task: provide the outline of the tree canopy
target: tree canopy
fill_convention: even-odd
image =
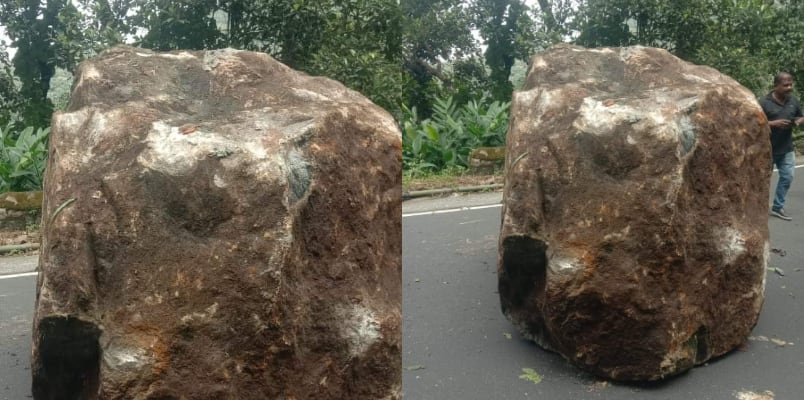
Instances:
[[[758,93],[769,89],[771,76],[780,69],[789,71],[800,80],[804,78],[804,48],[800,44],[804,35],[804,3],[794,0],[314,0],[8,0],[0,2],[0,22],[17,53],[10,58],[6,45],[0,44],[0,125],[15,121],[22,126],[48,127],[54,104],[47,98],[56,69],[72,71],[79,62],[115,44],[127,43],[157,50],[233,48],[265,52],[296,69],[336,79],[361,92],[399,117],[403,109],[417,109],[419,116],[429,116],[437,99],[452,97],[459,106],[484,97],[506,102],[515,88],[511,70],[515,62],[527,62],[531,55],[561,41],[587,46],[645,45],[664,48],[691,62],[713,66]]]

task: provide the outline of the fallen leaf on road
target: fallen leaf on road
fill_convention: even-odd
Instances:
[[[782,249],[772,248],[771,251],[772,252],[777,254],[782,257],[786,256],[786,251]]]
[[[414,365],[406,367],[405,366],[405,370],[410,371],[421,370],[425,369],[425,366],[421,365]]]
[[[776,345],[781,347],[788,346],[792,346],[795,344],[792,342],[788,342],[784,340],[776,338],[770,338],[766,336],[749,336],[748,339],[752,341],[769,342],[776,344]]]
[[[536,371],[530,368],[522,368],[523,374],[519,376],[520,379],[527,380],[532,382],[536,384],[538,384],[541,382],[542,378]]]
[[[512,339],[512,335],[511,334],[506,332],[507,333],[503,333],[503,334],[506,338],[507,339]]]
[[[749,391],[743,391],[734,393],[736,399],[741,400],[774,400],[774,393],[770,391],[765,391],[761,393],[756,393]]]
[[[787,342],[779,339],[771,339],[770,341],[775,344],[781,347],[787,345]]]

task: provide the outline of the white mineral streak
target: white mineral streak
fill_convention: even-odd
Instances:
[[[277,227],[270,232],[264,233],[264,238],[273,241],[273,249],[267,263],[267,268],[259,273],[262,275],[268,274],[273,278],[279,280],[281,277],[283,267],[285,264],[285,258],[288,253],[293,242],[293,236],[292,232],[293,220],[292,216],[288,215],[280,222]],[[280,284],[277,288],[278,290],[281,286]]]
[[[548,263],[548,267],[550,271],[554,273],[575,271],[583,268],[580,260],[564,256],[557,256],[555,257],[551,257]]]
[[[317,101],[321,101],[332,102],[333,100],[325,95],[301,88],[294,88],[296,87],[290,89],[296,96],[304,100],[312,102]]]
[[[647,109],[618,102],[608,105],[598,99],[590,97],[585,98],[579,109],[579,117],[573,122],[573,126],[579,131],[597,135],[607,135],[617,130],[624,123],[633,124],[638,132],[646,132],[657,139],[681,143],[681,157],[695,150],[696,142],[696,135],[695,126],[687,114],[696,104],[698,98],[687,98],[677,101],[669,94],[655,93],[655,99],[659,101],[660,106]],[[627,144],[637,144],[637,139],[630,135],[626,139]],[[674,119],[667,119],[668,115]]]
[[[81,86],[82,86],[85,81],[90,80],[98,80],[102,78],[102,76],[98,70],[94,66],[90,65],[86,65],[85,67],[80,70],[81,73],[76,79],[75,87],[71,90],[74,92]]]
[[[622,240],[628,236],[630,232],[630,226],[626,226],[626,227],[619,231],[610,233],[604,236],[603,240],[605,241],[616,240]]]
[[[536,57],[538,58],[533,58],[531,64],[530,68],[528,72],[528,76],[537,76],[539,70],[550,68],[547,63],[542,57]],[[516,94],[519,92],[515,92],[515,96]]]
[[[220,175],[216,174],[213,177],[213,183],[216,187],[221,188],[226,188],[228,185]]]
[[[182,316],[180,320],[183,323],[187,323],[195,320],[200,321],[207,320],[211,318],[216,314],[218,307],[218,303],[214,303],[208,307],[202,312],[196,312]]]
[[[149,305],[151,305],[162,304],[163,300],[163,297],[159,294],[152,295],[154,296],[149,295],[144,298],[144,302]]]
[[[573,122],[573,126],[578,130],[587,133],[599,135],[603,135],[611,133],[617,126],[624,122],[633,123],[637,122],[645,117],[644,112],[625,104],[617,103],[608,106],[604,105],[602,101],[589,97],[583,99],[579,112],[579,117]]]
[[[745,237],[741,232],[731,227],[720,228],[718,232],[715,232],[715,237],[720,237],[720,251],[722,252],[725,264],[733,264],[740,256],[744,254],[746,250],[745,245]]]
[[[58,112],[54,113],[53,124],[53,129],[66,132],[75,132],[82,122],[87,118],[87,114],[91,108],[86,107],[74,112]]]
[[[147,58],[154,57],[158,57],[163,58],[180,60],[187,59],[192,59],[197,58],[189,52],[183,51],[176,54],[158,53],[153,53],[151,54],[139,52],[134,52],[138,56]]]
[[[220,157],[226,167],[234,167],[242,163],[248,164],[257,179],[267,181],[274,181],[282,178],[280,172],[279,161],[267,153],[258,136],[255,140],[243,143],[228,138],[218,133],[206,132],[199,129],[190,134],[184,135],[179,132],[179,127],[171,126],[164,122],[160,121],[154,123],[146,139],[147,148],[138,156],[138,162],[146,168],[164,173],[168,175],[179,176],[191,173],[198,161],[210,157]]]
[[[100,110],[96,110],[89,115],[89,119],[81,130],[82,136],[88,139],[85,143],[88,148],[82,160],[86,164],[92,157],[92,149],[106,136],[110,136],[117,132],[108,125],[111,120],[113,122],[121,119],[125,110],[119,109],[113,109],[108,112],[108,116]]]
[[[570,47],[571,51],[575,52],[579,52],[586,53],[586,52],[599,53],[603,54],[604,53],[611,53],[615,52],[612,49],[608,48],[582,48]]]
[[[78,171],[80,162],[82,162],[85,157],[80,154],[88,150],[81,146],[80,135],[65,136],[61,142],[58,150],[60,157],[58,157],[58,168],[68,171]],[[75,132],[79,130],[81,125],[87,120],[89,112],[87,107],[79,111],[67,113],[55,112],[52,123],[52,130],[60,132]]]
[[[532,104],[533,100],[539,95],[541,91],[539,88],[529,90],[525,91],[518,91],[514,93],[514,99],[513,103],[518,104]]]
[[[112,369],[129,368],[135,369],[150,363],[152,361],[144,349],[135,348],[120,346],[111,343],[103,352],[103,362]]]
[[[714,83],[702,76],[695,75],[691,74],[682,74],[683,77],[688,80],[691,81],[699,83],[704,83],[708,84],[709,83]]]
[[[381,336],[379,323],[376,320],[375,314],[369,309],[359,304],[353,305],[350,304],[341,309],[340,313],[343,315],[344,323],[342,327],[342,335],[350,343],[350,352],[353,356],[357,356],[368,350],[372,344],[378,340]]]

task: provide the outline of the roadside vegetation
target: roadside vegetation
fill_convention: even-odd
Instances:
[[[41,190],[44,176],[49,128],[39,128],[27,127],[18,132],[9,125],[6,129],[0,128],[0,178],[0,193],[12,191],[30,191]]]
[[[793,0],[387,0],[234,0],[206,1],[186,0],[13,0],[0,2],[0,47],[0,119],[4,149],[34,146],[27,151],[39,154],[41,148],[19,138],[26,132],[44,145],[52,112],[67,106],[71,76],[78,63],[110,47],[122,43],[157,50],[234,48],[268,53],[294,69],[333,78],[361,92],[395,116],[403,133],[403,168],[406,181],[435,176],[466,176],[468,154],[474,147],[503,145],[512,91],[522,86],[530,56],[557,43],[570,43],[589,47],[640,45],[665,48],[682,59],[719,69],[761,96],[769,91],[773,74],[783,69],[790,72],[802,83],[804,77],[804,2]],[[40,173],[31,157],[15,157],[16,151],[4,151],[0,160],[4,182],[0,190],[36,186],[29,178]]]

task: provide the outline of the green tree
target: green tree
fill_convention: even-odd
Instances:
[[[401,51],[403,71],[411,79],[405,90],[405,105],[416,108],[421,116],[425,118],[430,116],[434,99],[441,96],[445,86],[448,91],[457,86],[459,91],[462,83],[448,72],[446,66],[455,60],[473,70],[469,75],[474,78],[485,75],[484,67],[479,61],[479,48],[472,34],[472,18],[468,8],[462,0],[403,0],[400,4],[402,17],[403,41]]]
[[[758,93],[768,89],[771,76],[780,70],[786,70],[804,80],[803,51],[799,44],[804,38],[804,4],[794,0],[682,0],[671,2],[656,0],[586,0],[581,4],[576,26],[580,33],[577,43],[587,46],[606,46],[643,45],[665,48],[681,58],[694,63],[711,66],[731,76],[750,89]]]
[[[401,30],[401,18],[396,0],[322,0],[314,1],[260,0],[256,1],[234,0],[223,1],[207,0],[138,0],[138,9],[143,11],[131,18],[132,27],[146,33],[139,38],[138,45],[158,50],[185,49],[208,49],[226,47],[267,52],[289,66],[314,74],[324,75],[340,81],[362,93],[389,110],[400,109],[403,84],[400,62]]]
[[[376,103],[395,114],[400,116],[405,82],[401,65],[401,45],[402,41],[401,14],[395,0],[340,0],[333,2],[326,16],[320,46],[308,62],[308,71],[315,74],[331,77],[364,94]]]
[[[5,127],[10,123],[14,121],[18,118],[18,111],[22,103],[22,99],[15,83],[15,78],[13,74],[5,43],[0,42],[0,127]]]
[[[714,1],[680,0],[670,2],[661,0],[610,0],[598,1],[586,0],[580,8],[582,25],[578,43],[587,46],[625,46],[638,44],[648,46],[667,48],[681,58],[691,58],[706,39],[707,27],[712,20],[723,8],[715,6]]]
[[[472,9],[475,20],[475,25],[487,46],[484,56],[485,62],[490,69],[491,93],[494,99],[501,101],[506,101],[510,99],[513,89],[509,76],[515,59],[527,59],[532,51],[533,40],[523,40],[523,36],[530,34],[534,28],[534,23],[528,12],[529,8],[520,0],[473,0]]]
[[[217,0],[140,0],[136,3],[138,11],[130,20],[133,25],[144,30],[145,34],[138,38],[139,44],[144,47],[160,51],[179,49],[197,50],[214,48],[222,43],[221,34],[217,27],[213,14],[217,9]]]

